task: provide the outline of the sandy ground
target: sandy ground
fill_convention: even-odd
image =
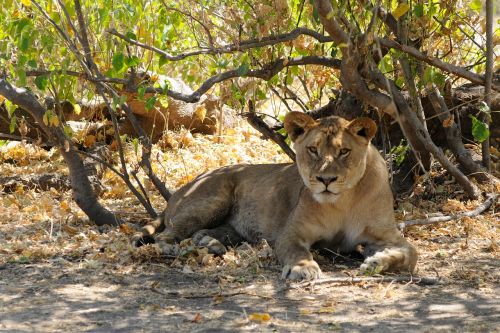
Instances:
[[[498,283],[499,259],[462,258],[453,262],[454,267],[480,269],[485,274],[467,280],[454,278],[449,265],[436,259],[419,271],[426,276],[437,276],[430,271],[440,266],[436,271],[447,274],[435,285],[422,285],[415,283],[331,283],[297,288],[279,279],[279,268],[273,260],[265,267],[248,266],[245,270],[214,265],[200,273],[172,267],[171,261],[143,263],[126,267],[106,264],[90,266],[81,258],[56,257],[36,264],[7,263],[0,267],[0,331],[13,332],[241,332],[249,331],[268,332],[308,332],[337,331],[362,332],[497,332],[500,326],[500,304]],[[319,258],[325,277],[355,275],[357,262],[343,259],[332,262],[331,258]]]

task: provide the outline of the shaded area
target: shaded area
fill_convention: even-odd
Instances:
[[[81,268],[81,263],[71,263],[61,258],[55,258],[46,263],[25,265],[19,264],[5,264],[0,269],[0,331],[19,332],[59,332],[66,331],[105,332],[155,332],[166,331],[189,332],[243,332],[255,329],[262,332],[292,332],[306,329],[310,331],[328,331],[337,330],[355,332],[461,331],[482,332],[494,331],[500,323],[500,302],[498,298],[498,285],[488,288],[475,288],[466,284],[448,283],[425,287],[409,284],[367,284],[318,286],[305,290],[288,289],[286,284],[280,279],[278,270],[272,267],[228,282],[223,274],[183,273],[164,264],[149,264],[129,272],[114,272],[112,268]],[[272,319],[267,322],[255,322],[248,319],[251,313],[269,313]],[[484,269],[498,270],[498,260],[482,261]],[[205,297],[208,293],[215,294],[243,290],[242,295]],[[330,263],[325,269],[328,275],[340,275],[339,268]],[[352,267],[342,271],[355,273]]]

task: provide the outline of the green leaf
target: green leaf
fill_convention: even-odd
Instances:
[[[25,52],[27,51],[30,45],[30,36],[28,35],[23,35],[19,41],[18,46],[20,51]]]
[[[123,69],[124,65],[124,57],[123,53],[117,53],[119,54],[115,54],[112,59],[112,65],[115,71],[119,72]]]
[[[168,80],[164,80],[160,82],[160,86],[163,92],[165,93],[169,90],[171,86],[169,81]]]
[[[28,61],[27,64],[29,66],[32,68],[37,68],[37,64],[35,60],[32,59]]]
[[[72,129],[69,125],[64,125],[64,127],[63,128],[65,133],[68,138],[72,138],[74,134],[73,130]]]
[[[156,102],[156,98],[157,97],[153,96],[151,97],[146,100],[145,107],[147,111],[150,111],[154,106]]]
[[[5,105],[9,118],[11,118],[14,112],[17,107],[17,106],[13,104],[10,100],[6,100],[4,101]]]
[[[130,31],[129,31],[124,35],[128,38],[132,40],[137,40],[137,38],[136,34]]]
[[[136,156],[138,153],[138,148],[139,142],[137,138],[134,138],[132,141],[133,147],[134,145],[134,149]]]
[[[9,130],[11,134],[14,132],[17,125],[17,117],[14,115],[13,117],[12,115],[9,126]]]
[[[482,8],[482,5],[481,0],[472,0],[469,4],[469,8],[475,11],[480,12]]]
[[[414,6],[413,13],[416,17],[420,17],[424,16],[424,5],[422,4],[417,4]]]
[[[256,92],[256,96],[258,100],[265,100],[267,97],[265,93],[265,92],[260,89],[257,89]]]
[[[168,62],[168,60],[164,55],[160,55],[159,58],[159,67],[161,67]]]
[[[472,133],[474,138],[477,142],[481,143],[487,139],[489,137],[490,133],[487,124],[481,121],[472,115],[468,116],[472,119]]]
[[[47,75],[43,75],[41,76],[37,76],[34,80],[34,82],[38,89],[39,89],[42,91],[44,91],[46,89],[49,82],[48,77]]]
[[[126,57],[125,60],[125,64],[128,68],[131,67],[137,66],[140,62],[140,60],[137,56],[134,56],[130,57]]]
[[[237,70],[238,75],[243,76],[244,76],[248,73],[249,69],[249,65],[248,63],[244,63],[240,65]]]
[[[332,46],[331,53],[330,51],[330,56],[333,58],[335,58],[338,52],[338,48],[336,46]]]
[[[140,100],[144,99],[145,94],[146,90],[146,87],[142,86],[139,86],[138,89],[138,99]]]
[[[426,85],[433,83],[440,87],[444,86],[446,78],[443,74],[434,68],[433,67],[429,67],[424,71],[423,80],[423,84]]]
[[[26,71],[24,69],[20,68],[18,68],[17,73],[18,78],[18,82],[17,82],[19,86],[26,86]]]

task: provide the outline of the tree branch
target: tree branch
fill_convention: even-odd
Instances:
[[[494,49],[493,40],[493,1],[489,0],[486,0],[486,62],[485,85],[485,103],[491,111],[491,91],[493,87],[493,81],[492,83],[493,74],[494,60],[493,47]],[[490,142],[490,138],[488,137],[481,143],[482,151],[482,163],[485,168],[489,171],[491,166],[490,165],[490,154],[489,150]],[[484,114],[480,116],[486,124],[490,123],[490,114]]]
[[[363,276],[359,277],[334,277],[296,283],[290,284],[289,287],[291,289],[296,289],[308,287],[313,287],[317,285],[338,283],[343,284],[350,284],[364,282],[373,282],[377,283],[388,282],[412,283],[426,285],[433,285],[439,283],[440,279],[433,277],[400,276],[368,276],[364,277]]]
[[[13,103],[19,106],[29,112],[48,137],[55,138],[61,153],[67,164],[70,172],[70,176],[73,193],[73,198],[78,205],[86,214],[86,215],[98,225],[111,224],[116,225],[123,222],[100,204],[91,186],[82,161],[72,143],[68,140],[60,127],[47,127],[43,121],[43,116],[47,110],[39,103],[35,96],[25,89],[12,86],[5,78],[0,78],[0,94]]]
[[[302,35],[306,35],[315,39],[321,43],[331,42],[334,40],[331,37],[323,35],[313,30],[303,27],[299,27],[288,33],[268,36],[261,39],[251,39],[243,41],[237,44],[229,44],[221,47],[204,49],[173,55],[156,47],[146,44],[130,38],[120,33],[115,29],[111,29],[107,30],[108,33],[117,37],[125,41],[130,44],[152,51],[164,57],[170,61],[177,61],[182,60],[188,57],[205,54],[208,55],[215,55],[227,53],[239,52],[255,48],[273,45],[293,40]]]
[[[435,67],[447,72],[468,80],[479,85],[485,85],[485,77],[469,71],[461,67],[446,63],[434,57],[428,56],[422,53],[415,48],[411,46],[407,45],[403,45],[393,40],[388,39],[384,38],[377,38],[378,42],[385,47],[397,49],[408,54],[413,57]],[[500,91],[500,82],[492,82],[492,89],[496,91]]]
[[[402,230],[407,227],[415,225],[425,225],[441,223],[459,219],[465,217],[473,217],[479,215],[487,210],[495,203],[499,196],[497,192],[496,194],[488,194],[486,200],[480,205],[471,211],[463,212],[453,215],[445,216],[438,216],[425,219],[409,220],[402,222],[398,224],[398,229]]]
[[[269,128],[269,126],[260,118],[256,115],[253,103],[250,99],[248,103],[249,112],[243,114],[247,119],[250,125],[263,134],[266,139],[270,139],[280,146],[280,147],[294,162],[296,157],[294,151],[287,145],[283,136]]]
[[[320,65],[333,68],[340,68],[340,60],[321,56],[305,56],[303,57],[299,57],[287,59],[279,59],[263,66],[263,68],[245,71],[240,68],[227,71],[211,77],[202,83],[200,87],[197,90],[190,94],[185,94],[169,90],[165,91],[160,88],[148,87],[145,92],[152,93],[150,92],[164,93],[169,97],[189,103],[194,103],[199,101],[200,97],[208,91],[211,87],[220,82],[239,77],[253,77],[265,80],[269,80],[275,75],[285,68],[287,67],[303,65]],[[132,91],[137,88],[132,87]]]

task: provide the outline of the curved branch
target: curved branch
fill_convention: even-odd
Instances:
[[[124,79],[111,77],[107,77],[103,76],[99,78],[87,74],[82,72],[73,71],[65,70],[52,70],[36,69],[34,70],[30,70],[26,71],[26,76],[31,77],[31,76],[36,77],[46,75],[67,75],[76,77],[87,80],[91,82],[103,82],[117,84],[128,84],[129,82],[128,80]]]
[[[480,85],[485,85],[485,77],[469,71],[461,67],[446,63],[442,61],[437,58],[428,56],[422,53],[414,47],[408,45],[404,45],[392,40],[384,38],[378,38],[379,44],[385,47],[397,49],[415,58],[444,71],[458,76]],[[492,82],[491,88],[496,91],[500,91],[500,84],[497,80],[497,82]]]
[[[340,68],[340,60],[321,56],[303,56],[305,57],[300,57],[284,59],[279,59],[265,65],[261,69],[249,70],[247,71],[242,67],[224,72],[211,77],[204,82],[202,84],[197,90],[190,94],[185,94],[170,90],[169,89],[165,91],[160,88],[149,87],[145,91],[151,93],[151,92],[164,93],[169,97],[189,103],[194,103],[199,101],[200,97],[204,94],[213,86],[217,83],[234,78],[241,77],[250,77],[259,78],[265,80],[269,80],[275,75],[285,68],[287,67],[305,65],[320,65],[333,68]],[[134,86],[131,90],[135,90]]]
[[[98,225],[111,224],[116,225],[123,222],[100,204],[92,188],[83,164],[73,145],[66,137],[63,131],[60,127],[47,127],[42,120],[46,110],[33,95],[27,90],[23,88],[18,88],[13,86],[3,78],[0,78],[0,94],[13,103],[28,111],[37,122],[40,127],[49,137],[55,137],[61,153],[67,164],[70,171],[70,176],[74,200],[85,213],[92,220]]]
[[[251,39],[243,41],[237,44],[230,44],[216,48],[205,49],[182,53],[177,55],[173,55],[163,50],[153,46],[142,43],[134,39],[132,39],[120,33],[115,29],[110,29],[106,32],[117,37],[129,43],[154,52],[163,56],[168,60],[173,61],[178,61],[191,56],[202,55],[202,54],[213,55],[236,52],[260,47],[273,45],[293,40],[302,35],[306,35],[312,37],[321,43],[331,42],[335,40],[328,36],[323,35],[311,29],[299,27],[288,33],[264,37],[260,39]]]

